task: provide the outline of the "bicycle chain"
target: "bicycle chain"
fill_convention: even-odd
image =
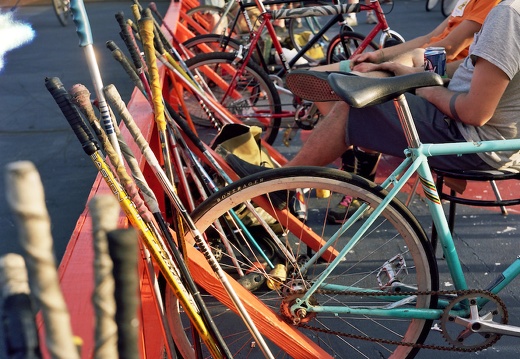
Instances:
[[[372,338],[364,336],[323,329],[305,324],[297,324],[298,327],[319,332],[360,340],[390,345],[406,346],[415,348],[437,350],[443,351],[466,352],[475,352],[483,350],[493,345],[499,340],[501,336],[497,335],[496,339],[487,344],[469,349],[460,347],[450,346],[443,346],[396,341],[380,338]],[[405,292],[395,293],[400,296],[404,296],[441,295],[456,295],[460,296],[470,294],[486,294],[495,299],[500,306],[502,306],[504,313],[504,322],[507,323],[508,319],[508,313],[505,304],[497,295],[485,290],[460,290],[458,291],[432,291],[410,292]],[[330,294],[356,296],[356,295],[369,296],[385,296],[389,293],[363,293],[351,291],[318,290],[317,293],[324,294]],[[304,294],[302,290],[293,294]]]

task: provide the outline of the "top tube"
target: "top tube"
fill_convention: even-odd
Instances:
[[[288,9],[274,10],[270,11],[273,20],[285,18],[298,18],[312,16],[326,16],[342,14],[351,13],[355,13],[360,12],[361,5],[358,3],[354,4],[328,5],[318,7],[304,7],[292,9]]]
[[[428,157],[432,156],[466,154],[496,151],[518,151],[520,148],[520,139],[506,139],[502,140],[494,140],[475,142],[438,143],[429,143],[421,145],[421,152]]]

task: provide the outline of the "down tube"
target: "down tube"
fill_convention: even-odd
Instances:
[[[467,289],[467,285],[461,265],[446,218],[437,189],[434,182],[432,174],[425,155],[422,152],[415,161],[421,161],[417,170],[425,196],[429,200],[428,207],[437,232],[438,237],[455,287],[458,290],[462,290]]]

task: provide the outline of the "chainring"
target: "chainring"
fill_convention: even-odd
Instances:
[[[489,294],[485,292],[471,293],[462,295],[452,300],[445,310],[441,320],[442,334],[446,340],[455,347],[474,351],[481,350],[490,346],[500,339],[501,335],[493,333],[478,333],[471,330],[472,321],[470,321],[472,312],[477,313],[480,320],[491,321],[502,324],[507,324],[508,316],[507,310],[504,304],[497,296]],[[482,298],[488,301],[481,307],[477,309],[477,300]]]

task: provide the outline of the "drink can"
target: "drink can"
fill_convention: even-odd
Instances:
[[[429,47],[425,49],[424,57],[425,63],[425,70],[427,71],[434,72],[444,77],[446,74],[446,50],[442,47]]]

